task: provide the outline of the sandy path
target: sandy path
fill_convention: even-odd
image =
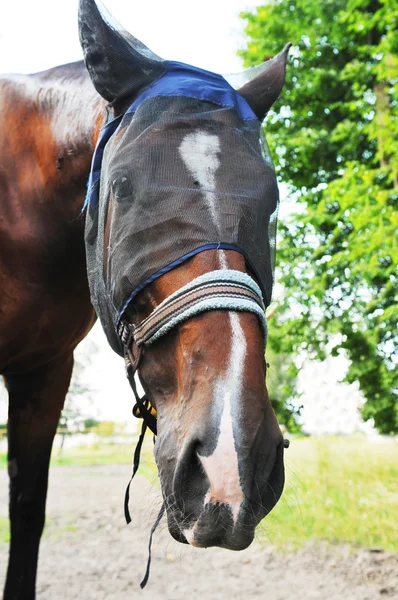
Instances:
[[[207,598],[213,600],[257,599],[272,600],[287,600],[291,598],[302,600],[374,600],[378,598],[398,599],[398,556],[382,552],[378,553],[367,550],[354,551],[346,546],[331,547],[326,545],[308,546],[295,554],[283,554],[270,547],[262,547],[256,542],[247,550],[237,553],[215,549],[201,550],[175,543],[169,536],[165,523],[161,524],[155,536],[151,578],[145,591],[139,590],[139,582],[145,570],[149,530],[159,507],[159,494],[145,479],[139,478],[133,483],[131,505],[133,522],[127,527],[124,522],[122,506],[125,486],[129,476],[129,468],[124,466],[105,467],[57,467],[52,469],[48,505],[48,526],[41,548],[37,594],[38,600],[125,600],[133,598],[174,600]],[[0,472],[0,514],[6,514],[7,486],[6,472]],[[7,548],[0,544],[0,589],[4,581]]]

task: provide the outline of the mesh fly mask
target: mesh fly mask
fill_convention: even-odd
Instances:
[[[117,333],[126,308],[140,290],[152,281],[197,253],[212,248],[233,249],[244,255],[260,286],[265,306],[270,302],[272,290],[276,219],[279,196],[275,174],[260,123],[245,99],[229,85],[222,76],[177,62],[167,62],[167,71],[140,94],[122,116],[107,122],[101,132],[94,156],[87,197],[86,245],[89,283],[92,301],[112,348],[122,356],[124,348]]]

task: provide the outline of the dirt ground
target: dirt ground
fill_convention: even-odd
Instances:
[[[248,550],[236,553],[218,549],[197,549],[174,542],[169,536],[165,522],[161,523],[154,539],[151,577],[145,591],[140,591],[139,582],[145,572],[149,531],[160,505],[159,493],[145,478],[138,478],[133,482],[131,505],[133,522],[125,526],[123,511],[124,489],[129,476],[129,468],[124,466],[104,467],[54,467],[51,472],[46,533],[42,541],[37,590],[38,600],[126,600],[131,598],[174,600],[208,598],[212,600],[258,599],[271,600],[287,600],[291,598],[302,600],[374,600],[379,598],[398,599],[398,556],[373,550],[354,550],[348,546],[310,545],[295,553],[282,553],[271,547],[254,542]],[[0,514],[5,516],[8,484],[4,469],[0,474]],[[7,550],[3,543],[0,547],[0,589],[4,584]]]

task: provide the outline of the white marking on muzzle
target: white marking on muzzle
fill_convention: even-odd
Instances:
[[[210,488],[205,498],[204,504],[218,502],[230,505],[234,521],[236,522],[244,496],[240,483],[238,457],[235,445],[232,414],[239,416],[240,410],[239,404],[241,400],[243,383],[243,375],[246,351],[246,340],[241,326],[239,313],[230,312],[229,317],[232,333],[230,360],[225,378],[216,385],[214,402],[220,402],[219,393],[223,394],[223,408],[220,422],[218,442],[213,454],[207,457],[198,455],[202,465],[210,481]],[[224,252],[220,252],[221,264],[222,268],[227,268]]]
[[[215,188],[215,175],[220,163],[219,156],[220,148],[220,144],[218,136],[210,134],[204,131],[198,131],[186,135],[183,140],[179,148],[180,155],[189,171],[198,183],[207,203],[214,223],[218,226],[218,216],[215,204],[216,197]]]

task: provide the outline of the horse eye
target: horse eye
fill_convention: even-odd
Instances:
[[[112,189],[114,197],[117,201],[121,201],[131,199],[133,189],[131,180],[127,177],[123,175],[124,176],[119,176],[115,178],[112,182]]]

